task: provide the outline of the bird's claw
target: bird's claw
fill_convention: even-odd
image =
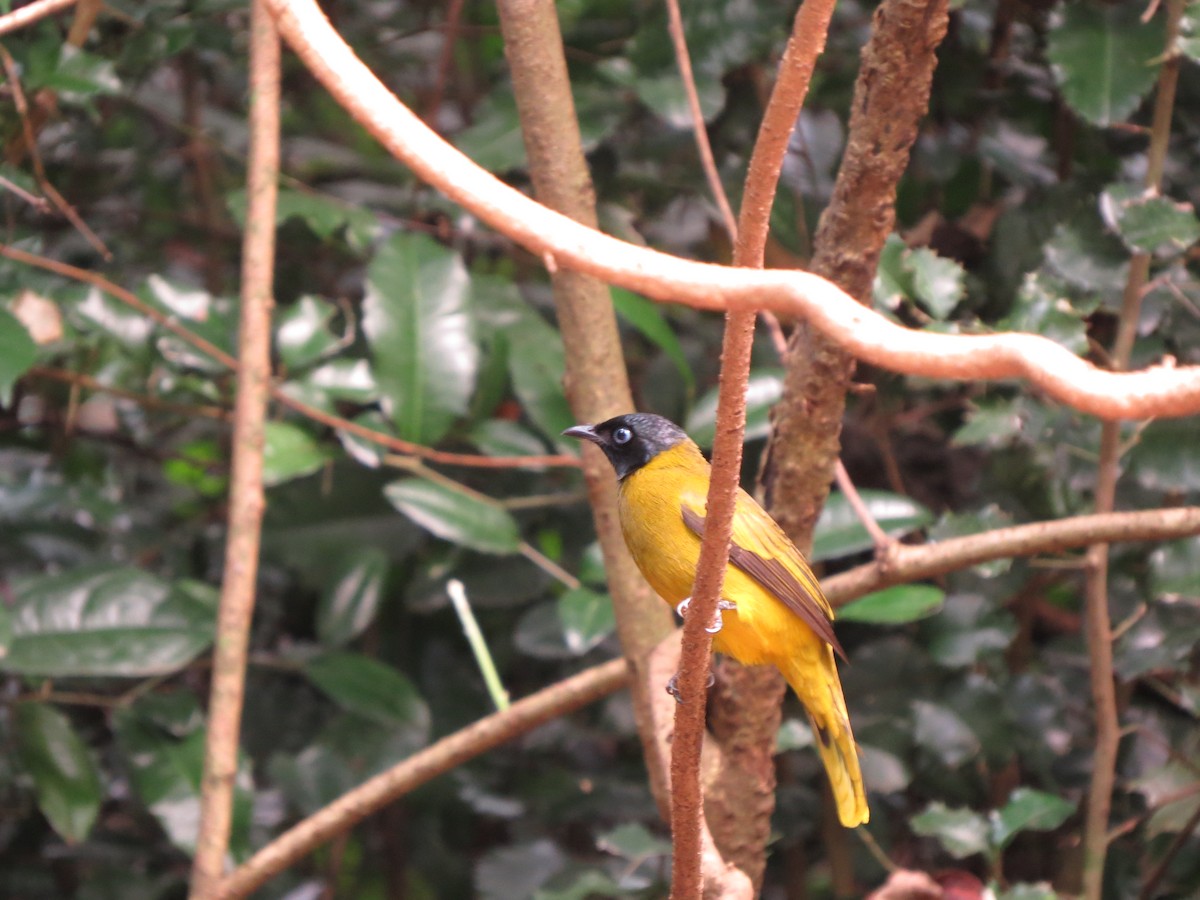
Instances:
[[[704,629],[709,633],[715,634],[721,631],[723,627],[722,612],[737,610],[737,604],[733,601],[722,599],[718,601],[713,622]],[[685,617],[690,606],[692,598],[688,596],[676,606],[676,612],[681,618]]]
[[[678,685],[679,677],[679,672],[670,677],[666,685],[666,692],[672,696],[678,703],[683,704],[683,697]],[[715,684],[715,674],[710,670],[707,677],[706,684],[706,690]]]

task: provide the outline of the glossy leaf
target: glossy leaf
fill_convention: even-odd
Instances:
[[[1008,316],[997,325],[1001,330],[1034,333],[1048,338],[1076,353],[1083,353],[1087,347],[1087,337],[1083,311],[1073,304],[1058,281],[1045,273],[1030,273],[1023,282]]]
[[[153,815],[174,845],[187,854],[194,852],[198,830],[205,743],[203,719],[193,697],[181,693],[167,696],[169,709],[152,697],[145,698],[133,707],[118,710],[113,719],[117,741],[137,795]],[[248,759],[239,753],[238,772],[235,781],[230,849],[235,859],[243,859],[248,853],[253,786]]]
[[[925,701],[917,700],[911,703],[914,714],[914,741],[936,756],[946,767],[955,768],[979,753],[981,748],[979,740],[959,716],[946,707]]]
[[[514,553],[518,550],[520,539],[517,523],[507,511],[500,507],[436,483],[413,478],[395,482],[385,488],[384,493],[390,503],[420,526],[440,538],[480,552],[498,554]]]
[[[99,772],[88,749],[65,715],[47,703],[18,703],[13,710],[17,757],[25,771],[32,779],[39,808],[57,833],[71,845],[86,838],[96,820],[104,795]]]
[[[1009,646],[1016,631],[1016,624],[1011,614],[980,595],[959,595],[952,597],[939,615],[931,619],[921,627],[928,632],[928,648],[931,655],[939,664],[952,668],[964,667],[974,665],[989,654],[999,653]]]
[[[181,581],[171,584],[134,568],[114,567],[81,569],[62,574],[28,579],[17,584],[12,612],[12,639],[7,656],[0,658],[0,669],[25,675],[53,677],[84,676],[131,677],[170,673],[182,668],[210,644],[217,597],[213,587],[195,582]]]
[[[870,549],[874,546],[872,538],[843,494],[839,492],[831,492],[816,525],[810,560],[814,562],[845,556]],[[933,523],[932,513],[920,504],[905,496],[884,491],[865,490],[860,492],[863,501],[879,526],[889,535],[900,536]]]
[[[902,624],[930,616],[940,611],[945,598],[944,591],[932,585],[915,584],[893,586],[864,596],[840,608],[837,612],[838,620],[864,622],[878,624]]]
[[[1160,595],[1183,595],[1200,598],[1200,537],[1192,537],[1165,543],[1155,550],[1151,557],[1151,579],[1154,592]]]
[[[750,441],[766,437],[770,430],[769,411],[782,395],[783,385],[783,372],[769,369],[752,372],[748,381],[746,393],[746,417],[745,440]],[[686,421],[684,428],[696,443],[705,448],[711,447],[715,436],[715,424],[717,404],[717,390],[715,386],[698,399]]]
[[[341,647],[363,632],[376,617],[382,596],[389,560],[382,550],[370,546],[353,549],[333,574],[322,595],[318,605],[316,626],[318,638],[326,647]]]
[[[558,611],[566,646],[577,655],[583,655],[604,640],[616,628],[611,600],[607,595],[594,592],[584,588],[577,588],[562,595],[558,600]]]
[[[525,612],[517,621],[513,636],[514,645],[522,652],[537,659],[569,659],[578,655],[575,650],[568,646],[563,622],[556,603],[548,602],[535,605]]]
[[[960,859],[989,851],[989,830],[987,820],[982,816],[968,809],[950,808],[939,802],[930,804],[920,813],[910,819],[910,825],[916,834],[936,838],[949,853],[956,858]]]
[[[1200,436],[1200,421],[1193,417],[1151,422],[1140,434],[1128,457],[1135,478],[1142,487],[1151,490],[1168,492],[1200,490],[1200,453],[1196,452]]]
[[[0,308],[0,406],[7,406],[11,401],[12,387],[34,362],[37,355],[37,346],[23,324],[6,309]]]
[[[434,444],[466,410],[474,387],[479,358],[469,306],[469,277],[460,257],[426,236],[396,234],[379,249],[369,267],[362,328],[370,341],[375,378],[383,395],[384,409],[395,423],[401,438],[424,444]]]
[[[385,726],[409,729],[422,734],[428,734],[429,713],[424,701],[408,678],[394,668],[367,656],[345,652],[329,652],[310,660],[304,667],[305,676],[327,696],[344,709]]]
[[[297,369],[311,365],[338,349],[342,342],[341,337],[330,330],[330,325],[337,311],[336,307],[326,301],[311,295],[303,295],[279,313],[275,329],[275,340],[281,361],[289,368]]]
[[[695,387],[694,377],[677,336],[660,311],[658,304],[624,289],[610,288],[614,307],[619,317],[636,329],[646,338],[660,348],[674,364],[690,393]]]
[[[1022,786],[1013,791],[1004,807],[995,813],[991,823],[992,830],[991,841],[996,847],[1003,848],[1019,833],[1026,830],[1049,831],[1059,827],[1075,810],[1074,804],[1056,795]]]
[[[565,358],[560,338],[537,316],[530,314],[504,333],[509,346],[507,358],[512,388],[525,412],[547,437],[554,441],[561,440],[561,431],[575,423],[573,414],[564,394]]]
[[[500,419],[488,419],[473,427],[471,434],[472,441],[480,450],[489,455],[502,456],[541,455],[546,453],[546,447],[536,435],[518,423]]]
[[[306,430],[290,423],[272,421],[264,424],[265,442],[263,456],[263,481],[269,487],[318,471],[329,457]]]
[[[1099,217],[1078,215],[1058,226],[1044,248],[1045,258],[1051,269],[1069,283],[1087,291],[1109,291],[1126,281],[1130,255],[1117,238],[1103,230]]]
[[[1106,5],[1089,3],[1070,3],[1053,20],[1045,49],[1063,97],[1075,112],[1092,124],[1106,126],[1125,121],[1155,82],[1164,45],[1162,17],[1155,17],[1148,22],[1141,22],[1139,9],[1129,4]]]

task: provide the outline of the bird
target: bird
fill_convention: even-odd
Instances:
[[[833,611],[807,561],[775,520],[745,490],[738,489],[729,558],[715,620],[708,625],[714,649],[746,665],[775,665],[805,707],[835,798],[839,819],[848,828],[867,823],[869,812],[858,757],[834,655],[845,656],[832,628]],[[684,615],[689,604],[699,558],[711,469],[699,448],[681,428],[662,416],[630,412],[596,424],[579,424],[565,430],[562,434],[598,445],[613,466],[618,482],[618,514],[624,540],[640,571],[657,594]]]

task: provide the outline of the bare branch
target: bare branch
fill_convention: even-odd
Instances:
[[[69,8],[75,4],[78,0],[38,0],[0,17],[0,36],[16,31],[44,18]]]

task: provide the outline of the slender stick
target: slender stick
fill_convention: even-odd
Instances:
[[[25,27],[43,18],[69,8],[75,4],[78,0],[36,0],[36,1],[0,17],[0,36],[7,34]]]
[[[270,349],[274,270],[276,202],[279,160],[280,43],[273,19],[261,0],[253,0],[251,18],[250,57],[250,156],[247,177],[248,204],[243,252],[237,395],[234,414],[233,453],[226,552],[214,651],[199,824],[190,895],[193,900],[207,900],[216,896],[229,845],[250,628],[254,604],[262,519],[265,506],[263,479],[264,424],[271,384]]]
[[[485,638],[473,613],[462,582],[456,579],[450,579],[447,583],[447,592],[457,615],[493,702],[498,711],[502,712],[510,708],[511,704],[508,691],[504,688]]]
[[[483,718],[428,747],[349,792],[296,825],[264,847],[224,879],[217,895],[224,900],[235,900],[249,895],[274,875],[406,793],[488,751],[555,718],[561,717],[614,693],[628,682],[628,670],[624,660],[616,659],[584,671],[512,704],[508,709]]]
[[[1086,810],[1083,843],[1083,895],[1086,900],[1098,900],[1102,896],[1112,795],[1115,785],[1120,732],[1114,675],[1113,639],[1108,592],[1108,544],[1096,544],[1089,547],[1085,587],[1086,633],[1096,728],[1096,744]],[[1186,0],[1167,0],[1166,57],[1160,70],[1151,127],[1147,169],[1144,184],[1148,192],[1160,191],[1169,140],[1180,64],[1176,43]],[[1137,253],[1131,259],[1111,360],[1113,370],[1127,370],[1137,333],[1143,295],[1152,262],[1149,253]],[[1095,510],[1100,515],[1114,510],[1116,489],[1120,473],[1121,436],[1119,423],[1109,421],[1102,425],[1095,494]]]
[[[420,178],[556,268],[584,272],[663,302],[679,302],[695,308],[717,310],[768,310],[802,318],[863,361],[904,374],[959,380],[1027,379],[1051,397],[1081,411],[1107,419],[1182,416],[1200,412],[1200,366],[1177,366],[1172,358],[1143,371],[1118,373],[1098,368],[1047,338],[1029,334],[955,335],[925,332],[896,325],[860,304],[830,281],[810,273],[778,270],[755,271],[689,261],[617,240],[542,206],[480,168],[432,132],[378,80],[338,35],[313,0],[265,0],[276,16],[281,32],[313,74],[351,115]]]

